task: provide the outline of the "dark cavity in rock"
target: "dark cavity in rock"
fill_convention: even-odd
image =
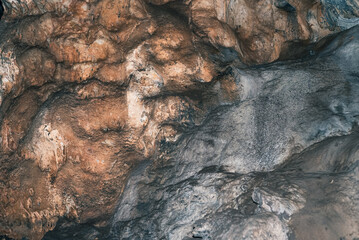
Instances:
[[[274,1],[276,2],[274,3],[277,8],[282,9],[285,11],[290,12],[295,12],[296,10],[293,6],[286,1],[284,0],[276,0],[278,1]]]

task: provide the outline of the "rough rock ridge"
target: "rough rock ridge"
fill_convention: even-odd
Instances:
[[[359,3],[355,0],[340,1],[332,0],[257,0],[85,0],[2,0],[3,14],[0,21],[0,237],[18,239],[270,239],[352,239],[359,238],[358,207],[358,163],[357,156],[359,35]]]

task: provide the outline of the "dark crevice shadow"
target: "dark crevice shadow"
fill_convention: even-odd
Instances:
[[[2,17],[4,12],[4,8],[1,0],[0,1],[0,21]]]
[[[283,10],[287,12],[294,12],[296,11],[295,7],[294,7],[286,1],[284,0],[276,0],[274,3],[274,5],[278,8]]]

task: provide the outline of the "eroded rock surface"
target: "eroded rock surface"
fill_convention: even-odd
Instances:
[[[358,206],[358,135],[357,131],[358,101],[358,57],[358,28],[354,28],[337,38],[316,58],[303,62],[279,63],[259,68],[242,69],[236,81],[246,89],[243,100],[235,104],[219,108],[210,115],[199,128],[184,137],[167,158],[157,160],[144,171],[131,177],[119,205],[110,239],[316,239],[356,239],[359,235]]]
[[[1,52],[0,75],[0,192],[0,234],[15,239],[187,239],[195,238],[214,239],[285,239],[292,236],[305,240],[319,228],[321,236],[353,238],[358,237],[356,175],[356,144],[349,144],[347,138],[354,142],[359,112],[358,63],[358,27],[359,7],[357,1],[286,1],[128,0],[50,0],[29,0],[23,1],[3,0],[4,13],[0,22],[0,46]],[[336,158],[324,159],[315,151],[307,157],[318,164],[294,156],[331,137],[342,137],[341,149],[332,153]],[[334,208],[342,221],[338,223],[321,208]],[[308,232],[302,220],[326,222],[321,225],[310,224]],[[297,58],[301,59],[256,67],[250,66]],[[328,203],[320,202],[323,195],[329,198]],[[323,194],[312,194],[320,189]],[[330,192],[337,190],[343,195]]]

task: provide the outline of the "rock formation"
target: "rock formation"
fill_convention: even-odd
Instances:
[[[332,0],[116,0],[2,0],[0,31],[0,238],[9,239],[298,239],[359,239],[358,177],[359,49],[359,3],[355,0],[338,1]]]

